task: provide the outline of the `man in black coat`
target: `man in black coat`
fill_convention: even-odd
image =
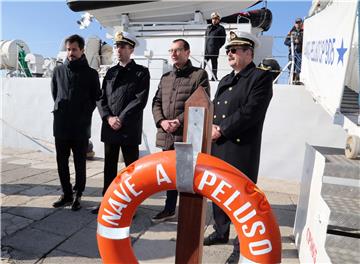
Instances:
[[[59,176],[63,192],[63,194],[57,202],[53,203],[54,208],[72,204],[72,210],[76,210],[80,209],[80,202],[82,194],[85,188],[86,178],[86,155],[89,137],[90,139],[92,114],[96,106],[96,102],[100,95],[100,88],[99,79],[97,71],[89,67],[88,63],[84,54],[84,39],[77,35],[72,35],[65,40],[67,58],[62,66],[55,67],[51,83],[52,96],[55,102],[53,113],[54,117],[53,130],[53,134],[55,138],[56,156]],[[72,151],[74,160],[75,170],[75,183],[74,190],[76,193],[75,201],[73,198],[73,190],[70,182],[69,161],[70,151]]]
[[[212,155],[218,157],[232,165],[241,171],[252,181],[256,184],[258,173],[260,156],[261,140],[263,124],[268,106],[272,97],[272,76],[268,71],[258,68],[253,64],[254,49],[258,44],[258,40],[251,34],[244,32],[230,32],[230,41],[226,47],[226,53],[228,56],[228,63],[233,68],[232,72],[224,77],[219,83],[217,91],[214,98],[214,113],[212,133]],[[230,219],[218,206],[213,203],[213,214],[215,222],[214,228],[215,232],[208,236],[204,241],[204,245],[210,245],[227,243],[229,238]],[[237,237],[234,242],[234,248],[233,252],[226,263],[237,263],[239,259],[239,242]]]
[[[226,36],[226,32],[223,26],[220,25],[220,15],[216,12],[211,13],[212,24],[207,27],[205,35],[205,55],[204,60],[205,60],[207,64],[209,60],[211,60],[212,70],[214,77],[212,77],[212,80],[217,80],[218,57],[220,48],[224,45]],[[206,65],[205,63],[204,67],[204,69]]]
[[[139,144],[141,144],[143,117],[143,110],[146,105],[149,93],[150,79],[150,75],[149,71],[146,67],[136,64],[134,60],[130,59],[135,47],[138,43],[135,37],[129,33],[125,32],[117,32],[114,37],[115,47],[119,59],[119,63],[108,70],[102,84],[102,96],[98,103],[98,108],[102,119],[101,140],[104,143],[105,149],[104,179],[103,196],[119,170],[117,166],[119,157],[120,147],[122,152],[126,167],[135,161],[139,158]],[[95,208],[92,212],[97,213],[99,208]]]

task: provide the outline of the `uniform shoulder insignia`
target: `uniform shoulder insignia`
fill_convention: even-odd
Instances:
[[[267,71],[271,70],[271,67],[270,66],[260,65],[262,66],[257,66],[257,69],[264,70],[262,71]]]
[[[137,64],[137,66],[141,69],[147,69],[145,66]]]
[[[115,71],[116,70],[118,66],[116,65],[114,65],[107,70],[109,71]]]
[[[142,65],[136,65],[139,67],[137,68],[140,72],[144,72],[148,71],[148,68]]]

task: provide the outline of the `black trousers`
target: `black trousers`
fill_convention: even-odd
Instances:
[[[210,59],[211,60],[212,70],[213,74],[217,80],[217,76],[218,62],[218,56],[214,55],[205,55],[204,59],[207,63]],[[204,67],[205,69],[205,64]]]
[[[213,202],[212,204],[213,212],[213,216],[215,224],[213,226],[218,236],[223,237],[224,237],[229,234],[229,232],[231,220],[223,210]],[[233,242],[233,252],[235,252],[239,253],[240,252],[238,236],[236,236]]]
[[[226,233],[229,234],[230,225],[231,221],[227,214],[223,212],[223,210],[214,203],[212,203],[214,222],[215,220],[214,228],[218,236],[222,237],[226,237]],[[233,251],[236,252],[240,252],[238,236],[236,236],[233,242]]]
[[[67,140],[56,138],[55,137],[56,156],[58,173],[64,196],[72,196],[72,186],[70,180],[69,161],[70,151],[72,151],[73,155],[75,170],[75,188],[78,196],[81,196],[85,188],[86,180],[86,155],[88,144],[88,139],[78,140]]]
[[[107,189],[110,185],[117,175],[118,171],[118,163],[120,147],[122,152],[124,160],[126,166],[128,166],[139,158],[139,145],[125,145],[105,143],[105,152],[104,175],[104,183],[102,195],[104,195]]]
[[[166,198],[164,211],[170,212],[174,212],[176,209],[177,199],[178,195],[178,191],[176,190],[168,190],[166,193]]]
[[[178,195],[178,191],[176,190],[168,190],[166,193],[166,198],[164,211],[170,212],[174,212],[176,209],[177,199]],[[172,150],[174,150],[174,145],[173,145],[168,149],[163,149],[163,151]]]

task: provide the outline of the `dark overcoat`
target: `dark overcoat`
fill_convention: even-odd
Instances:
[[[206,41],[205,46],[205,55],[213,55],[218,56],[220,48],[224,45],[226,37],[226,32],[224,27],[220,25],[221,24],[215,25],[212,24],[207,27],[205,34]]]
[[[97,104],[101,118],[102,118],[101,141],[109,144],[132,145],[132,146],[141,144],[141,140],[143,120],[143,109],[145,108],[147,101],[149,92],[150,76],[149,70],[146,67],[136,64],[132,59],[124,68],[118,64],[110,68],[107,72],[103,80],[101,97]],[[106,119],[110,116],[118,116],[121,122],[122,126],[119,130],[113,130],[108,123]]]
[[[54,117],[53,128],[53,135],[57,138],[67,140],[81,140],[90,138],[91,134],[91,126],[92,114],[96,106],[96,102],[100,95],[100,88],[99,79],[97,71],[89,67],[89,66],[84,54],[80,59],[73,61],[66,60],[63,65],[55,67],[51,82],[51,90],[54,101],[54,106],[53,113]]]
[[[222,135],[217,141],[212,144],[212,155],[218,157],[232,165],[247,175],[252,181],[256,183],[258,174],[262,131],[266,112],[272,96],[272,78],[268,71],[257,68],[254,63],[251,63],[236,75],[233,72],[223,77],[219,84],[214,99],[214,116],[213,123],[220,126],[220,130]]]

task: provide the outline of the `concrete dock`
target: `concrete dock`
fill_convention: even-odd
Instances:
[[[96,241],[97,218],[90,212],[101,200],[101,195],[103,180],[103,160],[98,158],[87,162],[87,179],[86,188],[82,200],[82,209],[76,212],[71,211],[69,207],[54,209],[51,204],[62,194],[56,168],[55,155],[34,151],[4,148],[1,151],[1,263],[101,263]],[[155,224],[151,222],[151,218],[163,209],[165,193],[158,193],[143,202],[138,209],[131,227],[131,234],[134,250],[140,263],[174,263],[175,257],[176,233],[177,224],[176,220]],[[282,263],[299,263],[297,252],[292,235],[297,202],[299,194],[299,183],[266,178],[260,175],[258,185],[265,193],[276,215],[280,227],[282,242]],[[231,232],[231,239],[228,244],[204,247],[203,254],[203,263],[224,263],[232,250],[232,240],[235,236],[235,231],[232,225]],[[211,203],[208,199],[208,205],[205,236],[212,232]],[[71,161],[71,176],[74,183],[74,169]],[[119,163],[119,168],[124,165]]]

